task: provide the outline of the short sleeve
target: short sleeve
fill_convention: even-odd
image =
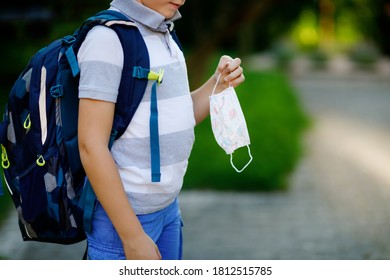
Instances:
[[[115,31],[107,27],[101,26],[96,26],[89,32],[80,48],[77,56],[80,69],[79,98],[88,98],[116,103],[122,73],[124,56],[122,47],[119,39]]]

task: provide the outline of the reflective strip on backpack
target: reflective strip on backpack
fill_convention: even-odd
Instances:
[[[111,20],[105,23],[105,25],[109,27],[115,24],[120,24],[122,25],[135,26],[136,28],[136,24],[133,22],[121,20]]]
[[[42,66],[41,73],[40,96],[39,97],[39,111],[41,127],[41,138],[42,146],[45,142],[47,137],[47,126],[46,105],[46,68]]]
[[[13,192],[9,185],[9,184],[5,175],[3,176],[4,180],[4,181],[11,196],[13,196]]]

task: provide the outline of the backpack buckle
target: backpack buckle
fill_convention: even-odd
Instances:
[[[75,37],[70,35],[66,35],[66,36],[62,38],[62,43],[65,44],[70,45],[74,43],[76,39]]]
[[[134,66],[133,71],[133,77],[140,79],[145,79],[157,81],[158,84],[161,84],[163,80],[164,73],[164,69],[160,69],[159,72],[151,71],[153,70],[143,68],[139,66]]]
[[[53,98],[55,98],[62,97],[63,95],[63,89],[62,85],[55,85],[57,86],[52,86],[50,89],[50,93]]]
[[[160,69],[158,73],[154,71],[150,71],[148,75],[148,80],[153,80],[157,81],[158,84],[161,84],[163,80],[164,73],[164,69]]]
[[[133,75],[131,75],[135,78],[142,79],[148,79],[148,75],[150,71],[151,70],[143,68],[140,66],[134,66],[133,71]]]

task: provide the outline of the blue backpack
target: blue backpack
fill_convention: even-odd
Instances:
[[[16,81],[9,96],[0,130],[1,158],[5,182],[18,214],[19,225],[23,240],[29,240],[65,244],[72,244],[85,239],[85,231],[91,231],[91,219],[96,198],[80,161],[77,136],[79,67],[77,61],[77,53],[88,32],[95,26],[102,25],[112,28],[118,35],[124,50],[124,65],[115,112],[110,145],[123,134],[131,120],[144,94],[148,80],[155,80],[152,91],[150,126],[151,140],[152,182],[160,181],[159,143],[158,139],[156,86],[162,81],[162,73],[156,73],[149,70],[149,58],[147,49],[141,34],[132,21],[119,12],[105,10],[86,20],[74,34],[55,41],[35,54]],[[172,32],[172,36],[179,45],[176,35]]]

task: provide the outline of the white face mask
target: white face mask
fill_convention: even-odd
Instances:
[[[217,143],[224,149],[227,154],[230,154],[230,161],[232,166],[237,172],[241,172],[249,165],[252,160],[251,152],[249,147],[250,143],[250,140],[245,119],[238,99],[234,88],[230,86],[219,94],[215,94],[215,90],[221,75],[219,75],[217,82],[210,97],[210,114],[212,130]],[[237,148],[247,146],[248,152],[250,159],[244,167],[240,169],[236,168],[233,162],[233,153]]]

